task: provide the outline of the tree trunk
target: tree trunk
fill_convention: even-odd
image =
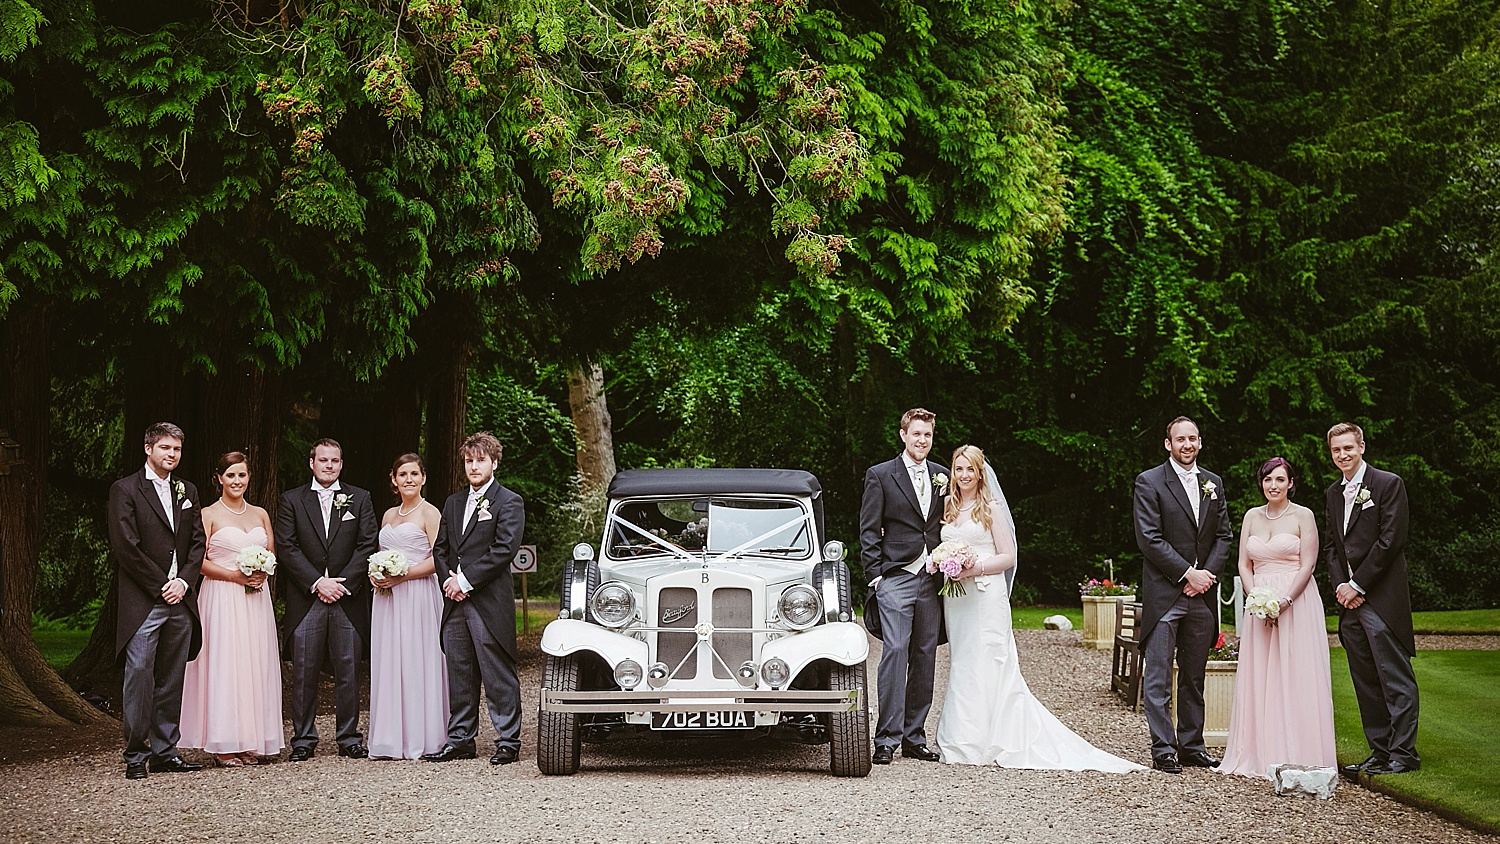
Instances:
[[[344,457],[343,480],[369,490],[379,516],[383,509],[396,504],[397,498],[390,486],[389,474],[392,461],[402,453],[418,451],[421,428],[421,399],[419,389],[392,370],[377,383],[355,383],[325,398],[320,413],[319,433],[338,440],[343,447]]]
[[[273,512],[280,493],[278,449],[283,427],[282,377],[279,373],[266,371],[249,362],[222,368],[217,376],[198,385],[202,399],[202,431],[187,431],[191,444],[187,446],[197,455],[201,477],[192,476],[206,505],[216,499],[218,493],[211,478],[219,456],[230,451],[244,451],[249,459],[250,483],[246,499]]]
[[[0,324],[0,429],[5,432],[0,438],[0,567],[0,640],[5,656],[0,662],[0,710],[27,723],[56,725],[61,718],[80,724],[106,722],[107,717],[81,699],[43,658],[30,631],[46,496],[47,427],[51,400],[47,353],[49,330],[46,310],[21,300]]]
[[[445,498],[464,483],[459,449],[467,435],[467,371],[473,353],[466,343],[451,347],[446,358],[435,366],[426,384],[425,396],[426,422],[426,461],[428,469],[428,498],[440,507]]]
[[[601,365],[594,362],[584,362],[571,367],[568,374],[569,404],[576,437],[576,460],[581,486],[580,493],[586,501],[606,488],[616,471],[611,418],[607,407],[604,379]]]

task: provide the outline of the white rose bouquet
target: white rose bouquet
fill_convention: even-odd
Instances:
[[[389,549],[371,555],[368,560],[368,574],[380,578],[405,576],[410,571],[410,561],[399,550]],[[390,588],[377,588],[378,594],[390,594]]]
[[[1275,624],[1280,615],[1282,597],[1273,588],[1262,586],[1257,586],[1250,591],[1245,600],[1245,610],[1258,618]]]
[[[941,572],[946,579],[939,591],[939,595],[956,597],[966,593],[960,578],[961,573],[974,567],[979,561],[978,556],[968,544],[960,541],[945,541],[932,551],[926,565],[926,570],[932,573]]]
[[[277,563],[275,555],[265,548],[253,545],[246,547],[239,552],[236,559],[236,566],[244,574],[248,576],[261,572],[269,576],[274,574]],[[261,591],[260,587],[245,586],[245,593],[252,594]]]

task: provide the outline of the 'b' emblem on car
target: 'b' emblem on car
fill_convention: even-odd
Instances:
[[[672,624],[682,619],[691,613],[695,608],[695,602],[691,602],[680,606],[663,608],[661,619],[662,624]]]

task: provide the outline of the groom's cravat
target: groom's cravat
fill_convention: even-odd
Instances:
[[[1196,465],[1191,469],[1185,471],[1174,465],[1174,470],[1176,471],[1193,515],[1196,524],[1201,521],[1200,510],[1200,500],[1202,493],[1199,481],[1199,471]]]
[[[334,492],[332,488],[319,488],[317,491],[323,523],[325,538],[331,527],[331,520],[332,500]]]
[[[166,478],[160,478],[148,472],[167,519],[169,525],[175,533],[176,529],[172,499],[170,476]],[[175,547],[169,565],[167,580],[177,579],[178,571]]]
[[[911,466],[911,474],[915,491],[923,517],[925,518],[930,514],[931,495],[932,491],[927,479],[927,471],[924,463]]]
[[[471,488],[467,501],[461,530],[461,534],[466,533],[475,514],[477,502],[481,496],[482,490],[476,490]]]

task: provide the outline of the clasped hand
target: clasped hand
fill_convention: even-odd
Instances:
[[[1189,596],[1201,595],[1216,584],[1217,578],[1213,573],[1202,569],[1193,568],[1188,570],[1184,578],[1183,593]]]
[[[456,575],[451,575],[443,584],[444,594],[451,600],[457,602],[465,600],[469,594],[463,591],[458,582]]]
[[[332,603],[349,594],[349,590],[342,585],[346,578],[340,577],[322,577],[315,583],[314,590],[320,600],[326,603]]]
[[[164,585],[161,591],[161,595],[168,605],[174,605],[182,601],[185,596],[187,589],[187,585],[185,581],[180,578],[173,578]]]
[[[1335,593],[1336,599],[1340,605],[1348,609],[1358,609],[1365,601],[1365,597],[1346,582],[1337,587]]]

